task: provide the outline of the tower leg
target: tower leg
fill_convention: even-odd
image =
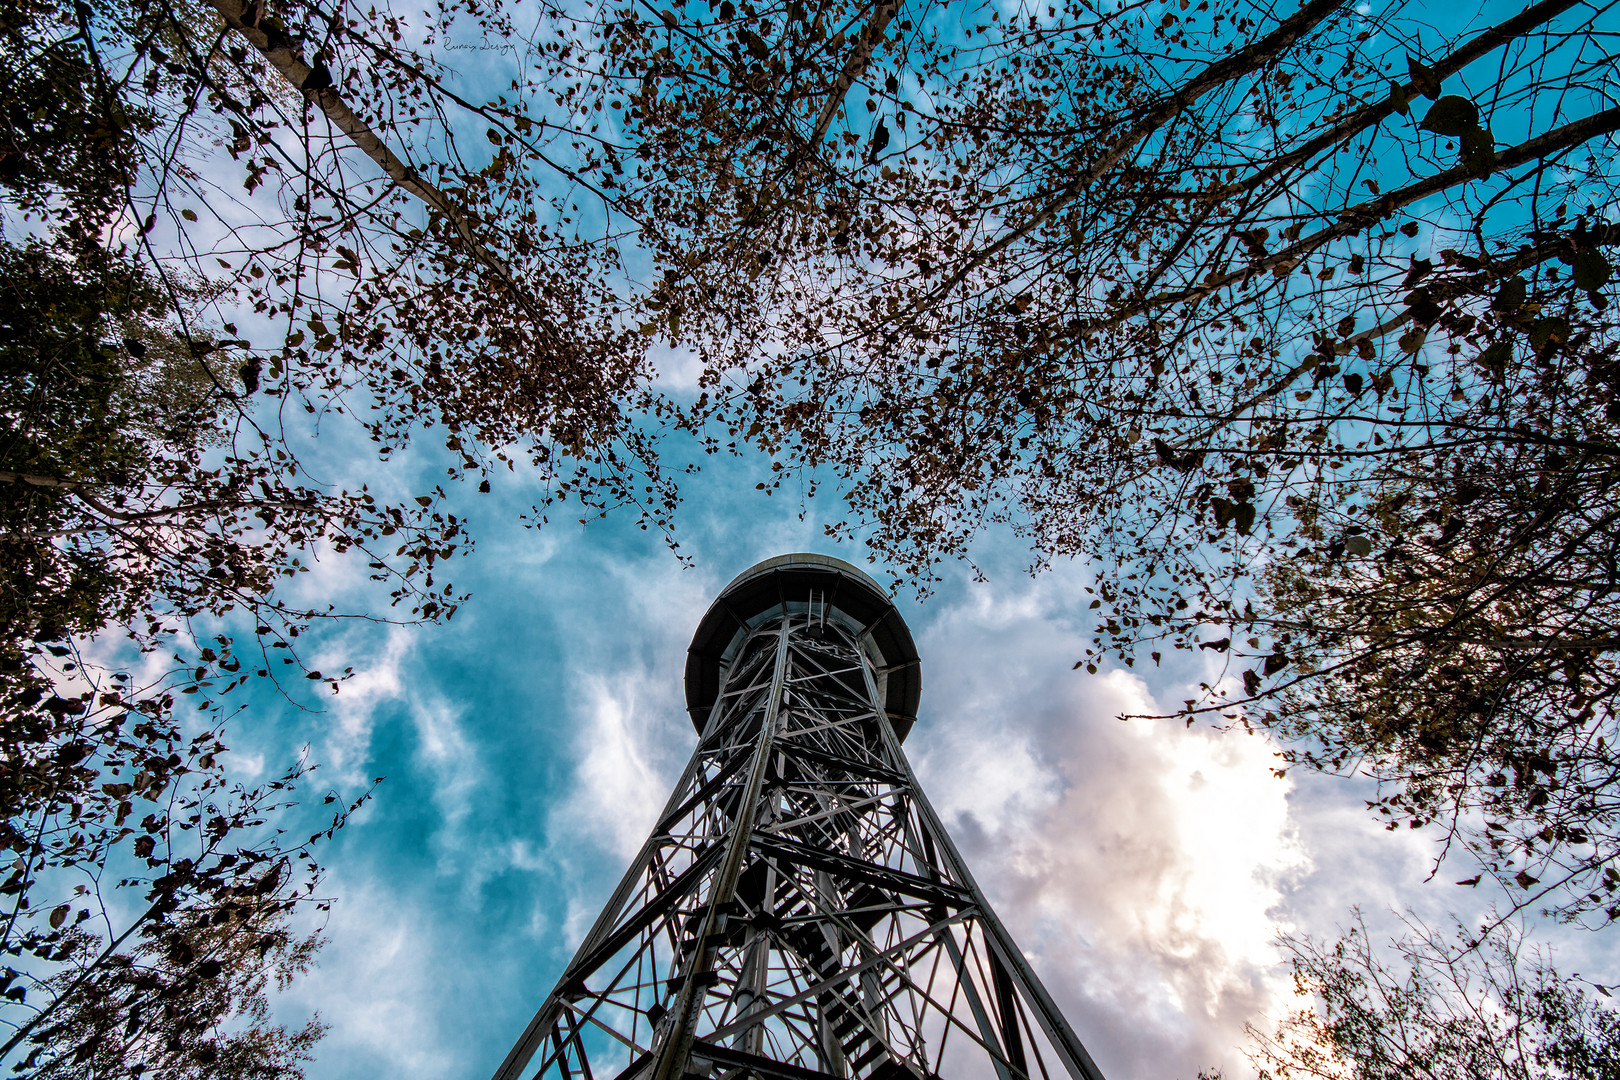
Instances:
[[[995,915],[916,779],[900,747],[909,712],[898,730],[889,707],[916,699],[915,653],[892,605],[869,580],[813,562],[799,579],[789,574],[743,575],[715,605],[695,640],[687,685],[706,716],[697,748],[651,834],[552,991],[496,1074],[496,1080],[1058,1080],[1103,1080],[1095,1065]]]

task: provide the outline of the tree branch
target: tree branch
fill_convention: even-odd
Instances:
[[[817,147],[829,128],[849,89],[864,71],[886,31],[887,26],[899,9],[900,0],[879,0],[869,21],[863,29],[860,37],[828,92],[828,98],[806,143],[813,149]]]
[[[934,305],[965,279],[974,269],[1040,228],[1090,185],[1115,167],[1131,150],[1213,88],[1251,72],[1293,44],[1344,5],[1346,0],[1310,0],[1298,13],[1283,22],[1268,36],[1209,66],[1169,96],[1145,108],[1134,124],[1096,159],[1060,190],[1030,219],[964,262],[951,276],[920,299],[915,307],[922,311]]]
[[[1194,286],[1149,297],[1109,317],[1107,324],[1156,308],[1201,299],[1261,270],[1271,270],[1309,255],[1331,241],[1349,236],[1391,216],[1395,211],[1459,183],[1479,177],[1479,170],[1462,163],[1373,201],[1341,210],[1338,223],[1320,230],[1271,255]],[[1598,136],[1620,130],[1620,106],[1550,131],[1497,154],[1495,169],[1510,169],[1578,145]],[[1098,328],[1106,323],[1099,323],[1087,329]]]
[[[323,66],[318,70],[305,61],[297,42],[287,34],[273,18],[262,15],[262,0],[209,0],[228,25],[250,43],[289,84],[315,106],[398,186],[449,220],[472,257],[496,276],[533,319],[540,316],[505,264],[478,237],[481,223],[452,197],[423,178],[413,166],[398,156],[367,121],[358,116],[330,84],[330,75]]]

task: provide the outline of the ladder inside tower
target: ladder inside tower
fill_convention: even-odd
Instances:
[[[925,1073],[894,1060],[885,1041],[887,1007],[904,986],[903,974],[889,966],[863,973],[856,984],[844,977],[843,949],[830,938],[826,913],[814,894],[771,872],[771,864],[761,859],[743,873],[735,898],[740,909],[751,914],[727,924],[741,930],[747,924],[768,931],[783,962],[804,971],[805,985],[830,984],[827,990],[816,995],[818,1073],[825,1077],[848,1077],[866,1080],[914,1080]],[[864,935],[892,906],[895,898],[871,884],[860,883],[843,895],[848,886],[838,890],[837,906],[843,920]],[[760,1048],[758,1028],[744,1026],[731,1041],[734,1049],[758,1053]],[[831,895],[836,886],[824,879],[816,888]],[[744,933],[738,933],[729,945],[742,946]],[[767,888],[774,895],[768,910],[765,902]]]

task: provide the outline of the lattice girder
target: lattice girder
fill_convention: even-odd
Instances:
[[[643,848],[495,1080],[683,1080],[688,1077],[746,1080],[1101,1080],[1100,1074],[985,901],[910,770],[878,689],[881,674],[860,631],[812,596],[740,631],[697,747]]]

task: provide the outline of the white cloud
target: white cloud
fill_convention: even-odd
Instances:
[[[669,723],[680,716],[652,716],[638,708],[637,677],[623,671],[610,678],[593,674],[582,679],[585,718],[580,740],[581,757],[576,772],[576,790],[560,817],[570,833],[582,832],[603,838],[615,854],[626,860],[640,848],[667,794],[670,778],[659,775],[650,762],[648,721]]]
[[[688,394],[697,389],[703,370],[702,358],[694,351],[687,348],[671,348],[664,345],[654,344],[649,350],[648,359],[656,375],[656,380],[669,393]]]
[[[428,791],[437,814],[432,836],[436,848],[449,857],[446,865],[490,861],[471,858],[482,851],[480,845],[464,843],[461,832],[486,771],[477,744],[464,727],[464,708],[448,700],[434,680],[418,678],[420,629],[391,625],[383,637],[370,636],[373,648],[336,695],[325,701],[321,736],[313,754],[334,785],[351,792],[366,788],[379,769],[373,744],[379,716],[392,706],[408,715],[415,737],[412,747],[413,765],[426,778]],[[335,656],[355,656],[362,631],[329,642],[316,661],[333,668]],[[384,788],[384,797],[394,793]]]
[[[564,659],[569,669],[577,728],[574,784],[556,812],[555,823],[571,835],[583,833],[602,839],[619,859],[627,859],[641,846],[696,740],[686,718],[682,687],[685,648],[711,596],[712,583],[703,575],[684,571],[666,556],[648,560],[600,562],[581,583],[590,592],[593,617],[579,619]]]
[[[717,587],[706,575],[684,570],[664,553],[642,560],[595,559],[552,599],[570,618],[555,661],[566,673],[567,720],[574,733],[568,744],[569,776],[543,820],[544,841],[520,838],[510,855],[512,868],[554,876],[565,895],[560,913],[536,913],[531,925],[553,927],[568,950],[582,940],[606,895],[609,880],[616,880],[645,840],[696,741],[686,717],[682,687],[685,645]]]
[[[402,900],[384,883],[340,879],[332,884],[343,899],[334,905],[318,966],[287,993],[277,1015],[317,1010],[331,1027],[318,1052],[326,1074],[343,1062],[362,1064],[368,1074],[402,1077],[446,1076],[456,1073],[460,1049],[457,1038],[440,1027],[447,991],[458,970],[431,915]]]
[[[466,735],[461,723],[463,710],[447,702],[437,693],[430,690],[424,693],[412,693],[411,713],[418,740],[417,759],[433,780],[433,799],[440,816],[441,831],[452,834],[466,818],[483,772],[476,748]]]
[[[1142,680],[1123,671],[1087,678],[1069,670],[1083,643],[1061,622],[1061,613],[1080,609],[1078,572],[1061,571],[1011,588],[978,587],[959,606],[938,613],[922,635],[925,679],[923,715],[909,745],[924,783],[982,885],[1109,1078],[1192,1076],[1209,1065],[1238,1066],[1232,1047],[1242,1041],[1243,1024],[1286,994],[1273,943],[1287,889],[1310,865],[1289,812],[1290,783],[1272,776],[1273,750],[1263,738],[1186,729],[1170,722],[1117,721],[1119,713],[1158,711]]]
[[[349,788],[362,787],[369,783],[368,761],[376,711],[385,704],[403,699],[406,692],[401,675],[416,640],[411,628],[390,625],[380,647],[373,650],[325,707],[331,722],[327,733],[317,750],[316,759],[331,772],[333,783]],[[329,643],[315,659],[315,666],[337,667],[340,657],[354,657],[360,650],[354,647],[359,635],[341,635]]]

